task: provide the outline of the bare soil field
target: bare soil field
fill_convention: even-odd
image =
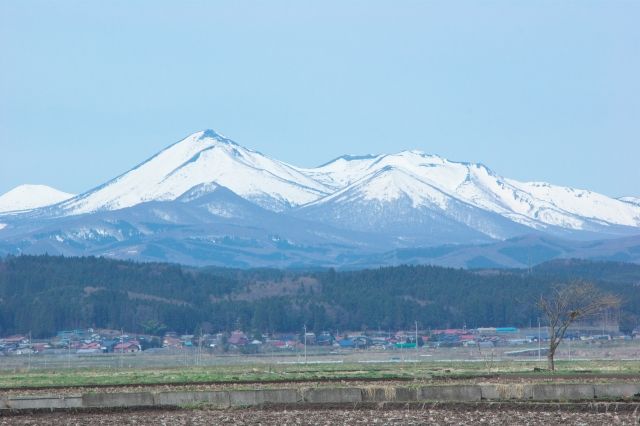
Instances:
[[[367,410],[359,409],[256,410],[226,410],[222,411],[204,410],[153,410],[101,413],[51,413],[33,414],[8,417],[0,417],[0,425],[110,425],[114,424],[135,425],[252,425],[258,424],[299,425],[368,425],[372,424],[387,425],[458,425],[463,424],[488,425],[638,425],[638,414],[633,412],[620,412],[598,413],[549,409],[545,410],[519,408],[495,410],[471,409],[452,407],[444,408],[414,409]]]

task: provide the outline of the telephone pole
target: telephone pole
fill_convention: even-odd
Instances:
[[[541,328],[540,319],[538,316],[538,361],[542,360],[541,359]]]
[[[304,361],[306,365],[307,363],[307,332],[306,323],[304,326]]]
[[[124,336],[123,329],[121,329],[120,344],[121,348],[119,360],[120,362],[120,369],[124,368],[123,367],[123,363],[124,345]]]
[[[30,370],[31,366],[31,353],[33,349],[32,348],[32,338],[31,331],[29,331],[29,341],[28,360],[28,370]]]

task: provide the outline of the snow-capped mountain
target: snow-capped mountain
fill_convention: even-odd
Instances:
[[[442,210],[447,210],[447,199],[452,198],[485,211],[496,213],[512,221],[537,230],[558,228],[581,231],[600,231],[608,226],[640,227],[640,210],[637,206],[596,193],[537,182],[521,182],[499,176],[482,164],[453,162],[434,155],[428,155],[418,151],[405,151],[397,154],[359,157],[341,157],[316,169],[299,169],[328,186],[341,188],[335,193],[309,204],[316,210],[320,204],[335,203],[336,198],[347,192],[361,191],[361,196],[351,196],[391,204],[401,193],[411,199],[414,207],[427,206],[436,203]],[[411,176],[415,184],[403,186],[382,184],[379,179],[362,184],[368,179],[386,168],[398,176]]]
[[[47,206],[61,202],[74,196],[75,194],[67,193],[45,185],[37,185],[25,184],[14,188],[6,193],[0,196],[0,213],[4,212],[23,211]]]
[[[392,216],[397,215],[389,207],[399,200],[409,200],[409,206],[417,212],[426,209],[467,226],[478,226],[477,215],[497,214],[511,222],[536,230],[562,229],[596,232],[611,230],[616,234],[617,226],[640,228],[640,207],[630,199],[613,199],[597,193],[538,182],[521,182],[500,176],[482,164],[461,163],[416,151],[404,151],[396,154],[356,156],[344,156],[316,168],[298,168],[243,147],[211,130],[195,133],[172,145],[138,166],[101,186],[67,200],[42,212],[49,216],[61,216],[127,208],[143,202],[174,200],[194,187],[205,184],[221,185],[250,201],[270,210],[279,212],[293,210],[319,212],[320,205],[340,205],[341,217],[347,216],[361,227],[371,224],[371,229],[377,229],[381,222],[374,218],[376,209],[363,211],[363,199],[387,206],[379,211]],[[513,230],[505,231],[492,226],[481,227],[476,230],[492,238],[512,237]],[[349,202],[359,200],[352,213],[347,213]],[[405,211],[405,220],[417,220]],[[345,221],[336,217],[336,225],[344,225]],[[367,222],[357,218],[367,214]],[[330,220],[331,215],[323,214],[324,220]]]
[[[194,133],[167,148],[133,169],[99,187],[77,196],[58,206],[56,213],[63,215],[88,213],[97,211],[121,209],[145,202],[174,200],[195,186],[208,183],[214,183],[227,187],[244,198],[271,210],[279,211],[312,201],[328,193],[330,189],[303,174],[285,163],[267,157],[258,152],[247,149],[211,130]]]
[[[381,232],[395,236],[403,246],[429,245],[443,241],[459,243],[466,242],[484,242],[494,239],[502,239],[528,232],[527,228],[511,221],[498,214],[478,208],[455,197],[405,169],[388,165],[369,174],[335,193],[302,207],[294,213],[308,219],[314,218],[318,220],[348,229],[363,231]]]
[[[339,264],[349,258],[349,253],[357,253],[361,256],[379,251],[389,245],[389,241],[373,236],[334,228],[318,223],[290,217],[263,208],[239,196],[227,188],[214,184],[203,184],[197,186],[173,201],[151,201],[116,210],[104,210],[89,214],[21,221],[12,220],[4,229],[0,225],[0,254],[37,254],[44,253],[71,256],[94,255],[118,258],[131,258],[148,261],[167,261],[191,264],[216,264],[239,267],[262,266],[278,267],[297,266],[315,266],[319,264]]]
[[[615,199],[593,192],[537,182],[523,182],[503,177],[481,164],[456,162],[417,151],[405,151],[395,154],[343,156],[315,168],[295,167],[239,145],[211,130],[192,134],[111,181],[79,195],[36,196],[14,190],[0,198],[0,253],[37,253],[88,254],[200,264],[212,263],[245,266],[302,266],[371,265],[376,262],[392,263],[411,252],[409,259],[433,259],[431,248],[445,244],[462,245],[488,243],[527,236],[596,240],[631,236],[623,253],[616,252],[614,243],[604,253],[617,259],[636,259],[635,236],[640,235],[640,200],[631,196]],[[465,255],[438,257],[444,264],[482,265],[482,248],[465,250]],[[499,246],[491,262],[507,265],[523,262],[516,244]],[[560,256],[570,250],[547,250],[541,256]],[[16,200],[42,200],[34,204],[19,204]],[[511,246],[515,246],[512,260],[506,260]]]

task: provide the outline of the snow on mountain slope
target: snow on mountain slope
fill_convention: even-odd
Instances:
[[[343,156],[316,168],[310,169],[298,169],[308,174],[330,186],[343,188],[367,176],[387,167],[392,167],[405,170],[410,173],[437,184],[445,189],[453,190],[457,185],[457,181],[462,182],[466,175],[464,170],[452,166],[458,165],[463,163],[453,163],[435,155],[428,155],[416,150],[412,151],[405,151],[395,154],[391,154],[360,156]]]
[[[306,176],[287,164],[269,158],[257,152],[242,147],[211,130],[196,133],[169,147],[132,170],[93,190],[75,197],[61,206],[63,214],[79,214],[102,210],[116,210],[152,200],[164,201],[175,199],[193,187],[205,183],[214,183],[227,187],[239,195],[266,208],[277,211],[312,201],[328,193],[329,189],[320,183]]]
[[[558,186],[540,182],[519,182],[508,179],[507,181],[517,188],[530,195],[542,205],[554,206],[553,213],[558,216],[567,213],[576,217],[597,221],[603,221],[608,223],[635,227],[640,226],[640,209],[628,205],[615,199],[591,191]],[[553,216],[549,218],[543,218],[543,222],[553,224]],[[540,208],[536,213],[540,217],[543,212]],[[582,229],[580,226],[575,229]]]
[[[328,186],[344,188],[338,192],[346,191],[345,185],[358,185],[359,181],[388,167],[392,167],[406,172],[449,196],[487,211],[497,213],[515,222],[537,229],[543,229],[551,226],[574,230],[591,230],[612,225],[618,225],[636,227],[640,226],[640,207],[593,192],[534,182],[527,183],[501,177],[483,165],[453,162],[434,155],[428,155],[418,151],[404,151],[397,154],[360,157],[342,157],[314,169],[298,169]],[[379,199],[394,199],[394,191],[388,192],[382,187],[363,190],[369,194],[376,192]],[[415,191],[407,188],[410,199],[421,199],[420,188]],[[314,202],[313,205],[335,199],[332,195]]]
[[[346,187],[355,181],[372,172],[371,165],[377,160],[386,155],[368,155],[360,156],[346,155],[337,158],[316,168],[298,168],[299,171],[328,186],[335,189],[340,189]]]
[[[372,232],[384,232],[395,236],[401,245],[422,244],[432,244],[443,241],[455,242],[472,241],[479,242],[505,238],[527,232],[526,228],[494,213],[485,211],[451,196],[429,182],[402,168],[391,166],[387,166],[326,197],[300,208],[294,213],[306,218],[311,218],[350,229]]]
[[[632,205],[640,207],[640,197],[639,197],[625,196],[627,197],[622,197],[618,198],[618,200]]]
[[[0,196],[0,213],[15,211],[19,211],[28,210],[55,204],[73,197],[75,194],[67,193],[45,185],[33,185],[25,184],[17,187]]]
[[[391,166],[386,166],[368,175],[351,185],[315,202],[308,204],[308,206],[319,205],[334,201],[338,203],[357,200],[372,200],[392,202],[400,198],[405,197],[411,200],[413,208],[428,204],[441,209],[446,209],[449,197],[441,191],[405,170]]]

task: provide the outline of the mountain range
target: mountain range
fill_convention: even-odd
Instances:
[[[594,192],[537,182],[522,182],[503,177],[481,164],[456,162],[417,151],[405,151],[395,154],[343,156],[315,168],[296,167],[243,147],[210,129],[190,135],[118,177],[76,196],[44,186],[23,185],[0,197],[0,254],[37,253],[102,256],[167,261],[199,265],[298,267],[357,267],[403,263],[430,263],[468,267],[520,267],[560,257],[580,257],[640,262],[640,199],[631,196],[615,199]]]

